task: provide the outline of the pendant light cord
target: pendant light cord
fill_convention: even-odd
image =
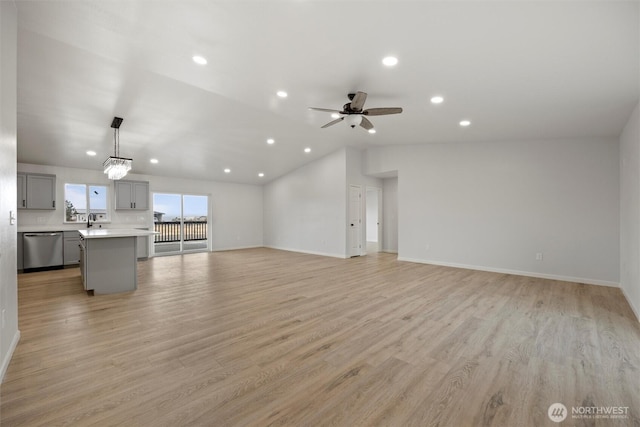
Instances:
[[[114,128],[114,155],[115,157],[119,157],[119,143],[118,145],[119,139],[119,128]]]

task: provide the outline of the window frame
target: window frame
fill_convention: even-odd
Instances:
[[[100,187],[105,189],[105,198],[106,206],[104,214],[95,214],[100,216],[90,221],[93,223],[98,223],[103,224],[111,222],[111,209],[110,190],[110,186],[105,184],[99,183],[66,182],[65,182],[63,187],[64,191],[64,199],[65,203],[63,213],[63,224],[81,224],[87,222],[87,214],[79,215],[75,221],[67,220],[67,186],[84,186],[86,209],[91,214],[91,205],[90,201],[91,199],[90,195],[91,187]]]

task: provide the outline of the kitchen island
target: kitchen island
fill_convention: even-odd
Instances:
[[[92,230],[79,230],[80,236],[80,270],[85,291],[92,291],[96,294],[107,294],[133,291],[137,289],[137,245],[138,237],[158,234],[157,232],[135,229],[96,229]]]

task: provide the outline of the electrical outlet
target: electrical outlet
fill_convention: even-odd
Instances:
[[[541,253],[536,253],[536,260],[538,261],[542,261],[543,259],[543,253],[539,252]]]
[[[428,244],[425,245],[425,250],[429,251],[430,249],[430,245]]]

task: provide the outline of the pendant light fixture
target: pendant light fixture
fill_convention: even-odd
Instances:
[[[108,178],[114,180],[118,180],[126,176],[132,165],[132,159],[128,158],[119,157],[119,129],[123,119],[115,116],[110,127],[114,129],[114,156],[110,156],[103,164],[104,168],[104,173],[107,174]]]

